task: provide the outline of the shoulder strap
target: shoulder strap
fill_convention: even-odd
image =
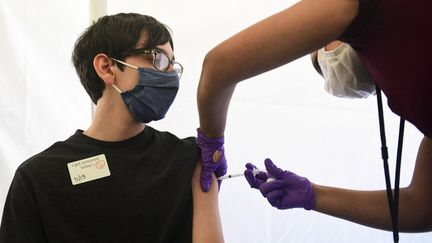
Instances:
[[[382,102],[381,91],[377,84],[376,89],[379,121],[381,142],[381,152],[383,161],[384,169],[386,184],[386,189],[391,218],[392,222],[393,238],[395,243],[399,242],[398,216],[399,194],[400,168],[401,164],[402,151],[404,128],[404,124],[405,120],[402,118],[400,119],[399,134],[397,153],[395,175],[395,185],[394,192],[392,192],[389,169],[388,160],[388,151],[386,143],[384,122],[384,118]]]

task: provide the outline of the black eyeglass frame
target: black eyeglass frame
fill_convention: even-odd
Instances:
[[[157,49],[134,49],[124,56],[123,59],[130,56],[145,55],[152,55],[153,60],[152,63],[153,67],[158,71],[163,72],[167,72],[171,64],[174,68],[174,72],[175,70],[180,77],[181,77],[182,74],[184,69],[182,64],[176,61],[175,60],[175,59],[171,60],[165,52],[161,50]],[[159,65],[159,68],[156,62],[157,62],[157,54],[165,56],[168,61],[166,67],[161,68]],[[178,65],[178,67],[175,66]]]

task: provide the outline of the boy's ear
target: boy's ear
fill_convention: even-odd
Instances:
[[[114,69],[115,67],[113,62],[111,58],[109,58],[106,54],[100,53],[94,57],[93,61],[93,65],[95,70],[98,75],[105,83],[109,84],[113,84],[115,80],[115,74]]]

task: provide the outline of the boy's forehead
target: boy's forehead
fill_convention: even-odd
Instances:
[[[144,48],[148,40],[148,36],[147,32],[143,31],[142,31],[139,39],[135,47],[137,49],[139,49]]]
[[[162,50],[165,54],[167,54],[170,59],[174,59],[174,54],[171,46],[169,42],[166,43],[162,45],[158,45],[157,48],[158,49]]]
[[[148,41],[148,36],[147,32],[143,31],[141,34],[140,38],[137,43],[135,47],[137,49],[141,49],[145,47],[147,45]],[[167,41],[168,42],[161,45],[158,45],[157,47],[166,51],[172,51],[172,48],[169,42]]]

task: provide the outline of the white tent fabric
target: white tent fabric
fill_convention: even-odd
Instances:
[[[88,97],[80,86],[70,60],[71,51],[76,38],[88,23],[88,3],[83,1],[79,3],[68,1],[30,1],[22,0],[18,1],[0,0],[0,52],[3,56],[0,60],[0,83],[1,87],[0,114],[0,201],[2,208],[10,182],[15,170],[19,164],[32,155],[46,148],[55,141],[65,139],[79,127],[84,128],[91,122],[90,103]]]
[[[292,63],[238,85],[230,108],[226,133],[226,154],[229,161],[228,173],[238,173],[243,171],[245,163],[252,162],[262,167],[264,158],[270,157],[277,165],[307,177],[315,183],[354,189],[384,189],[384,179],[380,151],[379,132],[375,97],[362,100],[349,100],[334,98],[324,92],[322,80],[314,71],[307,56]],[[78,80],[70,60],[71,51],[76,38],[88,26],[89,12],[89,1],[9,0],[0,0],[0,102],[0,207],[3,208],[5,198],[15,170],[24,160],[46,148],[58,140],[64,140],[77,129],[86,129],[91,121],[91,102]],[[195,97],[202,61],[206,52],[223,40],[251,24],[269,15],[292,5],[294,1],[221,0],[217,1],[203,1],[195,0],[175,1],[171,0],[157,1],[112,0],[107,2],[108,14],[123,12],[137,12],[154,16],[173,30],[176,58],[186,67],[178,97],[164,120],[149,124],[158,129],[171,131],[181,137],[195,135],[198,119]],[[299,209],[279,211],[271,207],[258,191],[251,189],[242,177],[223,181],[220,194],[220,209],[226,242],[392,242],[392,232],[377,230],[332,217]],[[409,122],[406,127],[401,179],[401,186],[406,186],[411,178],[418,145],[422,136]],[[391,171],[394,171],[395,154],[399,119],[386,107],[385,112]],[[407,234],[401,233],[401,242],[430,242],[432,233]]]

